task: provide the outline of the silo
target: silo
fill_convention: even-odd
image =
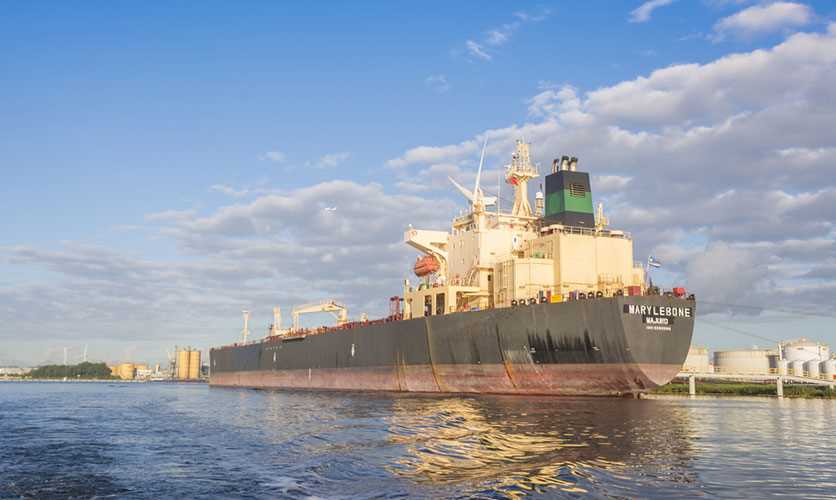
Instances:
[[[703,347],[691,347],[681,370],[687,372],[704,373],[709,372],[709,359],[708,350]]]
[[[719,373],[738,374],[770,374],[769,356],[774,354],[772,351],[760,349],[754,349],[752,350],[744,350],[718,351],[714,353],[714,364],[715,372]]]
[[[190,358],[188,350],[182,350],[177,352],[176,370],[177,376],[176,378],[180,380],[184,380],[188,378],[189,370],[189,358]]]
[[[819,366],[821,362],[817,359],[813,359],[804,363],[804,370],[809,378],[819,378],[820,372]]]
[[[788,361],[786,360],[779,360],[778,363],[778,374],[784,376],[788,375]]]
[[[189,363],[188,378],[193,380],[200,379],[201,356],[201,352],[198,350],[193,350],[189,352]]]
[[[124,380],[132,380],[134,377],[135,368],[134,364],[130,363],[123,363],[118,366],[119,377]]]
[[[803,376],[804,365],[804,361],[796,359],[797,360],[790,361],[788,365],[789,369],[788,371],[790,376],[796,376],[800,377]]]
[[[827,380],[832,380],[836,379],[836,359],[831,359],[824,361],[821,365],[820,370],[823,376]]]

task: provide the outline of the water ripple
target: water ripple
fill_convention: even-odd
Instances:
[[[226,497],[271,498],[398,498],[403,497],[516,498],[525,496],[615,498],[726,497],[730,498],[784,496],[831,499],[836,488],[836,439],[832,430],[835,402],[818,400],[726,399],[681,399],[641,401],[614,399],[427,396],[394,394],[287,392],[214,389],[194,384],[72,384],[0,383],[0,497],[24,498],[163,497],[213,498]]]

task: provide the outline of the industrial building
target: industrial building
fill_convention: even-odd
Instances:
[[[13,367],[0,367],[0,377],[21,377],[29,373],[30,368]]]

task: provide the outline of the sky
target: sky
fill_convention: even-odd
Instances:
[[[446,178],[473,183],[482,140],[488,139],[484,190],[495,194],[499,170],[509,159],[516,138],[530,142],[534,159],[545,168],[555,156],[579,156],[579,169],[591,172],[595,201],[602,201],[612,226],[632,232],[637,261],[652,253],[664,265],[653,277],[662,286],[684,286],[698,295],[699,313],[693,342],[716,349],[771,345],[772,341],[803,336],[836,344],[836,3],[727,0],[596,1],[546,3],[402,2],[4,2],[0,9],[0,365],[61,362],[65,347],[76,362],[86,346],[90,360],[163,362],[176,345],[205,349],[239,339],[242,308],[251,310],[253,336],[266,334],[275,304],[288,314],[293,305],[331,297],[348,304],[351,315],[383,316],[417,254],[401,242],[406,225],[443,230],[466,203]]]

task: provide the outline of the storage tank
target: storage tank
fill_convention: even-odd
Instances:
[[[827,380],[832,380],[836,379],[836,359],[830,359],[821,363],[820,371],[821,371],[823,377]]]
[[[118,375],[121,379],[126,380],[132,380],[134,377],[135,369],[135,365],[131,363],[123,363],[118,366]]]
[[[789,367],[789,375],[801,377],[803,376],[804,366],[804,361],[796,359],[797,360],[790,361],[788,365]]]
[[[195,380],[200,378],[201,356],[201,352],[197,350],[189,351],[189,360],[188,379]]]
[[[720,373],[743,374],[770,374],[770,369],[769,356],[776,354],[772,351],[763,349],[719,351],[714,353],[714,364],[715,372]]]
[[[807,361],[814,359],[821,361],[827,360],[830,356],[830,348],[826,345],[803,337],[798,339],[787,341],[782,344],[783,352],[783,358],[791,362],[796,360]]]
[[[699,373],[709,373],[709,356],[708,349],[701,347],[694,347],[692,346],[689,351],[681,371]]]
[[[190,356],[188,350],[182,350],[177,352],[176,365],[176,378],[180,380],[185,380],[188,378],[189,370],[189,362]]]
[[[821,362],[817,359],[813,359],[808,361],[804,363],[804,371],[806,372],[806,376],[810,378],[819,378],[820,370],[819,366]]]
[[[788,361],[786,360],[778,360],[777,368],[778,374],[784,376],[788,375]]]

